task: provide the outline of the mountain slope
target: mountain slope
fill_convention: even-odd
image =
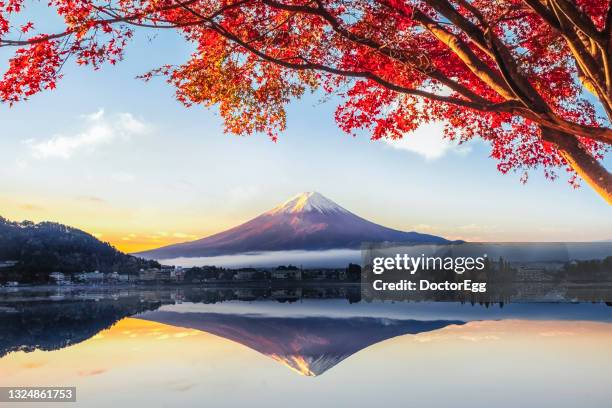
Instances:
[[[11,222],[0,216],[0,261],[18,261],[11,267],[0,268],[0,280],[9,279],[24,282],[46,280],[49,272],[58,271],[69,273],[98,270],[102,272],[117,271],[121,273],[135,272],[144,267],[159,266],[158,262],[144,260],[122,253],[110,245],[81,230],[60,224],[49,222],[34,223],[29,221],[17,222]]]
[[[349,248],[359,248],[363,242],[381,242],[444,243],[449,242],[441,237],[413,232],[405,232],[385,227],[366,220],[352,213],[318,193],[310,192],[300,194],[265,213],[243,224],[220,233],[198,240],[164,247],[138,254],[147,258],[162,259],[181,257],[209,256],[261,251],[300,250],[315,250]]]

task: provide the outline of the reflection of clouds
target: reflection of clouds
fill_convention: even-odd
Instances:
[[[575,332],[567,331],[545,331],[547,332],[543,332],[539,333],[540,336],[547,337],[557,337],[568,336],[572,336],[576,334]]]
[[[492,334],[476,335],[463,335],[450,333],[448,334],[430,334],[416,335],[413,341],[420,343],[428,343],[436,341],[459,340],[474,342],[494,341],[501,340],[500,336]]]
[[[123,338],[132,339],[146,339],[157,340],[180,339],[187,337],[196,336],[202,334],[202,332],[197,330],[189,330],[172,326],[156,325],[154,327],[130,324],[131,325],[115,332],[106,332],[109,336],[112,333],[112,337],[119,339]],[[97,338],[101,339],[104,338],[104,334],[100,333],[91,338],[93,339]],[[130,323],[134,321],[133,319],[129,319]]]
[[[201,332],[195,330],[191,330],[193,331],[182,332],[174,334],[175,339],[176,338],[180,338],[197,335],[201,334]]]
[[[192,389],[197,384],[193,383],[188,383],[190,384],[186,384],[172,388],[175,391],[183,392]]]
[[[414,337],[414,341],[420,343],[428,343],[437,340],[443,339],[447,336],[444,336],[436,334],[419,334]]]
[[[31,361],[33,362],[28,362],[23,364],[22,367],[26,369],[34,369],[42,367],[46,365],[46,363],[41,361]]]
[[[414,341],[420,343],[427,343],[435,341],[463,341],[476,342],[495,341],[502,340],[507,334],[505,331],[493,330],[492,325],[503,324],[503,322],[479,321],[475,321],[462,325],[451,325],[434,332],[421,333],[414,336]]]
[[[182,392],[187,391],[193,388],[198,384],[196,383],[182,379],[178,379],[180,380],[175,380],[169,381],[163,384],[168,388],[168,389],[173,391]]]
[[[583,322],[572,322],[569,328],[568,322],[552,321],[537,321],[515,320],[510,319],[499,321],[474,321],[462,326],[449,326],[434,333],[422,333],[414,336],[414,341],[420,343],[428,343],[434,341],[463,341],[476,342],[495,341],[511,339],[523,336],[530,336],[534,341],[538,341],[538,337],[554,338],[571,337],[597,333],[597,329],[601,327],[601,323]]]
[[[78,375],[81,377],[85,377],[96,376],[104,373],[108,371],[107,369],[101,368],[97,368],[99,369],[86,370],[78,371]]]
[[[460,339],[473,342],[492,341],[498,340],[502,339],[498,336],[492,335],[486,335],[482,336],[459,336],[459,340]]]

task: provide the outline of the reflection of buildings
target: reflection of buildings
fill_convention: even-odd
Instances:
[[[219,289],[185,288],[180,287],[161,289],[154,287],[150,289],[126,287],[107,288],[99,286],[83,290],[75,286],[59,286],[48,292],[32,297],[28,293],[20,294],[16,281],[11,289],[4,289],[3,296],[0,300],[0,357],[13,351],[54,350],[84,341],[123,318],[148,310],[154,310],[162,305],[177,304],[184,302],[211,303],[240,300],[251,301],[265,299],[272,299],[282,302],[290,302],[309,297],[345,298],[354,301],[358,300],[359,290],[355,289],[350,293],[338,288],[331,288],[324,292],[313,293],[310,289],[304,291],[300,288],[260,289],[239,288]]]
[[[516,281],[539,282],[551,281],[555,278],[552,275],[548,274],[546,270],[540,267],[536,266],[525,265],[519,265],[513,279]]]
[[[567,319],[610,321],[610,308],[602,305],[590,304],[524,304],[490,310],[484,315],[478,315],[478,307],[446,303],[453,313],[439,313],[444,304],[439,303],[435,308],[438,312],[422,315],[423,310],[431,305],[406,304],[393,306],[405,307],[409,317],[389,318],[370,317],[387,315],[389,303],[363,303],[355,309],[360,317],[320,317],[328,312],[353,308],[349,304],[360,300],[360,287],[310,286],[282,288],[171,288],[118,286],[113,288],[99,286],[83,289],[68,285],[55,287],[42,293],[14,288],[0,292],[0,357],[14,351],[54,350],[70,346],[88,339],[122,319],[145,312],[141,317],[148,320],[201,330],[235,341],[274,359],[305,375],[319,375],[354,353],[371,345],[395,336],[436,330],[447,325],[491,318],[543,316]],[[152,312],[164,305],[174,305],[184,302],[193,303],[185,310],[234,311],[229,313],[177,313],[169,306],[162,311]],[[568,292],[571,298],[592,298],[594,294],[584,294],[582,286],[579,292]],[[291,317],[276,317],[264,314],[271,311],[292,312]],[[256,301],[273,300],[277,302],[297,302],[291,305],[283,305],[273,302],[261,302],[262,308],[257,309]],[[344,299],[332,302],[298,301],[302,299]],[[211,306],[207,304],[231,301],[228,305]],[[317,305],[315,309],[303,309],[302,304]],[[422,320],[410,320],[416,311]],[[540,290],[534,287],[524,287],[525,291]],[[254,302],[239,304],[240,300]],[[552,285],[544,282],[540,286]]]
[[[19,261],[7,260],[3,261],[0,261],[0,268],[9,268],[14,266],[18,264]]]
[[[231,314],[156,311],[143,313],[137,317],[147,320],[179,327],[201,330],[239,343],[270,357],[302,375],[311,376],[320,375],[353,354],[374,344],[400,335],[421,333],[440,329],[452,324],[462,324],[466,322],[455,320],[420,321],[369,317],[332,317],[306,316],[276,317],[254,314]]]
[[[361,297],[361,290],[360,286],[344,286],[340,285],[324,286],[320,286],[308,285],[310,286],[270,287],[266,286],[262,287],[226,287],[194,288],[184,291],[185,295],[185,300],[194,302],[209,303],[215,303],[234,300],[245,301],[270,299],[282,302],[295,302],[301,299],[345,299],[352,303],[360,301]]]
[[[371,317],[330,317],[312,316],[272,317],[259,314],[179,313],[165,310],[152,312],[163,305],[179,303],[194,296],[181,290],[160,291],[152,290],[132,291],[128,289],[110,292],[98,291],[72,293],[70,288],[62,287],[47,295],[45,301],[27,302],[13,302],[11,307],[5,307],[0,301],[0,357],[14,351],[55,350],[79,343],[92,337],[125,317],[136,315],[146,320],[205,331],[239,343],[274,359],[302,374],[309,376],[320,375],[354,353],[371,345],[396,336],[436,330],[451,324],[464,324],[459,320],[447,320],[425,321]],[[273,293],[277,300],[284,301],[305,295],[302,289],[294,288]],[[254,300],[254,292],[233,292],[232,296],[240,296],[246,300]]]
[[[0,357],[13,351],[55,350],[79,343],[90,338],[99,332],[111,326],[122,318],[144,311],[154,309],[160,306],[159,302],[144,302],[137,296],[115,299],[100,295],[87,294],[67,300],[65,294],[60,293],[49,296],[50,301],[40,302],[15,302],[11,308],[4,310],[0,306]]]
[[[49,276],[52,281],[59,285],[65,283],[66,279],[64,274],[60,272],[52,272]]]

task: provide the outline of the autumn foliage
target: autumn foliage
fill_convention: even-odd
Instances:
[[[228,131],[237,134],[266,133],[275,139],[286,127],[285,106],[291,100],[317,88],[343,99],[334,116],[340,128],[349,134],[368,131],[373,139],[410,137],[410,132],[425,122],[445,121],[447,137],[463,142],[477,136],[489,142],[501,173],[542,168],[547,176],[555,179],[557,169],[568,169],[572,184],[578,175],[612,204],[612,176],[600,162],[612,143],[612,11],[607,0],[378,0],[121,0],[117,1],[51,0],[49,4],[65,22],[63,29],[52,33],[36,32],[37,21],[29,21],[26,5],[20,0],[0,0],[0,47],[14,47],[14,53],[0,82],[0,100],[9,103],[19,102],[40,91],[55,87],[66,59],[97,68],[103,63],[114,64],[123,58],[125,46],[137,30],[177,29],[196,50],[183,65],[158,67],[141,76],[146,80],[162,75],[175,87],[178,100],[186,105],[218,106]]]

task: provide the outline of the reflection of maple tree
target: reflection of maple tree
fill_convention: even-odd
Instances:
[[[22,0],[0,0],[0,47],[16,47],[0,85],[0,99],[11,104],[55,85],[62,65],[69,58],[96,68],[104,62],[117,63],[135,28],[175,29],[198,48],[184,65],[164,66],[142,75],[145,80],[161,74],[176,87],[178,100],[185,104],[218,105],[228,132],[243,134],[266,132],[274,139],[285,127],[285,105],[308,90],[320,89],[343,98],[334,118],[345,132],[369,131],[374,139],[403,137],[423,123],[444,120],[448,138],[464,141],[477,136],[489,141],[500,172],[542,167],[548,177],[555,178],[555,169],[566,167],[572,174],[572,184],[577,174],[608,201],[612,203],[612,176],[600,162],[612,142],[612,13],[606,0],[378,0],[120,0],[116,1],[50,0],[50,4],[66,23],[63,31],[35,34],[37,21],[18,26],[10,23],[17,17],[28,20]],[[598,116],[594,103],[600,104],[607,117]]]

